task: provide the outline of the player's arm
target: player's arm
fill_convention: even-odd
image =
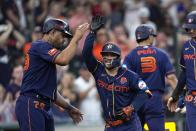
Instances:
[[[129,56],[128,54],[126,57],[125,55],[125,58],[123,62],[123,66],[124,65],[129,69],[130,69]]]
[[[132,72],[131,73],[131,74],[129,78],[130,83],[129,87],[130,85],[130,91],[131,89],[134,93],[135,92],[134,98],[130,105],[122,108],[121,110],[116,113],[117,117],[121,119],[130,118],[130,116],[132,113],[133,112],[137,112],[143,105],[152,95],[147,86],[145,82],[139,78],[139,77],[136,73]]]
[[[164,69],[166,73],[166,79],[168,80],[169,84],[172,88],[172,89],[176,89],[175,88],[177,84],[177,80],[173,66],[171,63],[171,62],[167,53],[165,52],[163,52],[163,58],[161,59],[162,61],[161,60],[163,67],[164,65]]]
[[[96,69],[99,63],[95,58],[92,52],[93,48],[93,46],[95,38],[95,34],[93,33],[89,33],[87,37],[86,38],[83,49],[82,53],[83,59],[85,62],[89,71],[92,72],[94,72]]]
[[[130,117],[132,113],[133,112],[137,112],[143,105],[149,97],[148,96],[144,91],[138,91],[134,98],[134,99],[130,105],[125,107],[124,107],[118,111],[116,113],[116,118],[121,119],[123,119],[130,118]]]
[[[92,73],[94,73],[96,70],[99,64],[99,62],[95,59],[93,54],[92,52],[93,48],[93,44],[96,37],[96,33],[99,29],[103,27],[105,23],[104,18],[105,17],[99,16],[94,16],[92,19],[90,27],[91,32],[90,32],[86,38],[82,53],[83,57],[84,60],[87,66],[88,70]]]
[[[125,58],[123,62],[123,66],[127,66],[125,67],[131,70],[134,71],[132,64],[133,59],[131,58],[133,53],[133,50],[130,55],[129,53]]]
[[[178,78],[179,81],[178,82],[176,87],[173,92],[171,98],[172,96],[173,100],[177,101],[179,96],[183,91],[184,88],[186,84],[186,75],[185,70],[182,70]]]
[[[122,108],[121,110],[117,111],[116,116],[119,120],[120,119],[124,120],[128,118],[129,119],[132,113],[133,112],[137,112],[143,105],[148,99],[149,97],[148,93],[145,92],[148,91],[149,91],[147,86],[146,86],[145,82],[140,80],[141,81],[136,82],[138,83],[136,88],[134,89],[136,94],[135,95],[133,100],[130,105]],[[138,87],[138,86],[142,87],[140,90]]]
[[[131,81],[130,87],[133,87],[131,88],[134,92],[135,90],[135,96],[133,102],[132,100],[132,105],[133,105],[136,111],[138,111],[143,104],[152,96],[152,94],[149,89],[147,85],[136,73],[132,72]]]
[[[60,94],[57,90],[56,94],[56,98],[55,103],[56,104],[68,112],[71,118],[73,119],[74,123],[78,123],[83,119],[82,114],[77,108],[73,106],[69,103],[68,103],[64,97],[60,95]]]
[[[59,64],[57,65],[61,65],[63,66],[68,64],[75,54],[77,47],[78,42],[89,28],[89,24],[88,23],[84,23],[86,24],[83,24],[79,26],[78,27],[76,30],[75,34],[74,35],[67,48],[66,48],[62,51],[61,52],[61,53],[57,55],[54,61],[54,63]]]
[[[182,70],[178,78],[178,82],[176,87],[173,92],[171,97],[169,99],[167,103],[167,106],[169,110],[173,112],[174,111],[176,110],[177,106],[177,102],[181,93],[183,93],[183,90],[186,84],[186,72],[185,63],[183,55],[183,51],[182,49],[180,61],[180,65],[182,69]]]
[[[168,74],[166,77],[169,83],[173,90],[175,89],[178,81],[176,76],[173,72],[172,74]]]
[[[152,95],[152,94],[149,90],[147,85],[146,84],[143,80],[139,79],[138,82],[138,83],[135,89],[136,94],[133,101],[132,100],[131,106],[132,104],[136,112],[137,111],[141,108],[141,107]]]
[[[178,78],[178,82],[176,87],[173,92],[171,97],[169,99],[167,105],[168,109],[173,112],[174,111],[176,110],[177,106],[177,102],[179,98],[180,94],[182,94],[185,86],[186,84],[186,75],[185,70],[182,70],[182,71],[179,76]]]

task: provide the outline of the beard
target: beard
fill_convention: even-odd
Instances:
[[[57,45],[56,45],[55,49],[56,48],[61,51],[63,50],[68,46],[69,42],[66,38],[64,41]]]
[[[190,33],[188,34],[192,37],[190,38],[196,39],[196,33]]]

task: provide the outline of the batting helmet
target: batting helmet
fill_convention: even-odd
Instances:
[[[118,57],[115,59],[111,60],[110,66],[111,65],[110,69],[112,69],[116,67],[119,67],[121,63],[121,56],[120,58],[121,54],[121,51],[119,47],[112,43],[109,43],[105,44],[101,52],[101,55],[104,56],[106,52],[107,53],[112,53],[117,55]],[[105,60],[103,57],[103,62],[105,67],[107,68],[105,64]]]
[[[43,33],[47,33],[53,29],[60,31],[64,33],[65,33],[68,38],[71,38],[72,36],[71,32],[70,32],[68,23],[60,19],[52,18],[49,19],[44,22],[43,29]]]
[[[104,53],[111,53],[115,54],[119,56],[121,55],[121,51],[119,47],[112,43],[108,43],[104,45],[102,51],[101,50],[101,55],[104,55]]]
[[[136,28],[135,35],[137,41],[145,40],[149,38],[150,34],[151,35],[156,37],[157,36],[154,30],[151,26],[146,24],[143,24],[141,25]]]
[[[183,27],[185,30],[190,29],[196,29],[196,11],[193,11],[189,13],[186,17],[185,21],[183,25]]]

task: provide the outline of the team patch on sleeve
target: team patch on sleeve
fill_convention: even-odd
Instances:
[[[143,80],[139,80],[138,85],[138,86],[141,90],[145,90],[148,89],[148,88],[146,84]]]
[[[55,55],[58,50],[54,48],[50,50],[49,49],[48,54],[51,56]]]

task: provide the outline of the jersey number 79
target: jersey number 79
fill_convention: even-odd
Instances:
[[[150,73],[156,71],[157,67],[156,63],[156,59],[153,57],[141,57],[140,61],[141,59],[140,63],[141,61],[141,67],[142,73]]]

